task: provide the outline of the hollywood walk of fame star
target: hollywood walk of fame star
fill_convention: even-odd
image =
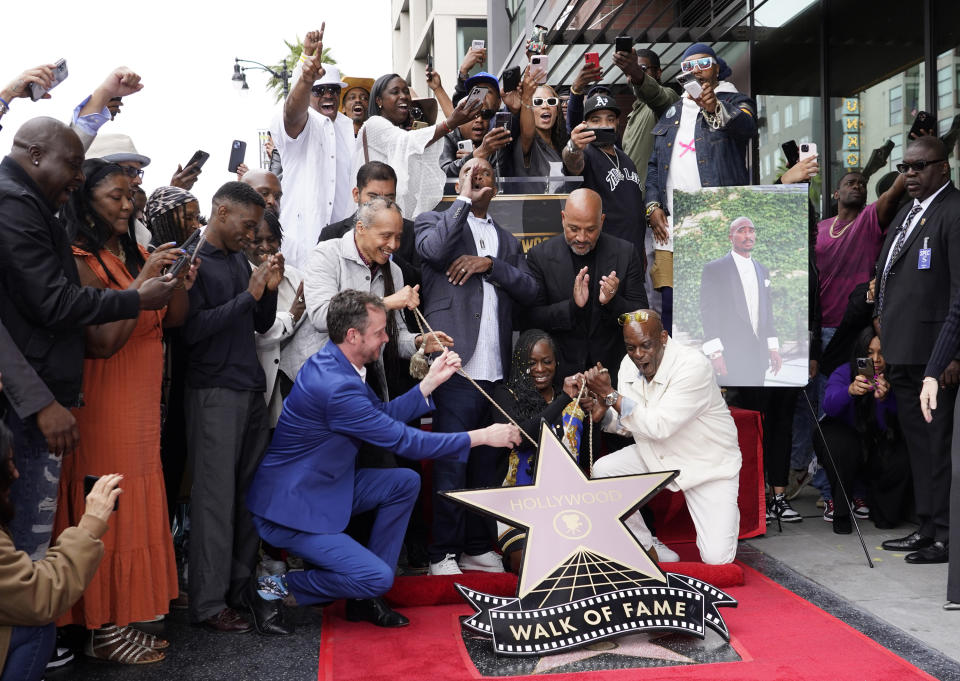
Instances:
[[[543,423],[533,485],[449,492],[445,495],[478,510],[497,517],[510,524],[527,528],[526,546],[523,553],[517,595],[521,600],[577,552],[588,551],[663,583],[667,579],[622,521],[676,476],[678,471],[666,471],[589,480],[547,426]]]

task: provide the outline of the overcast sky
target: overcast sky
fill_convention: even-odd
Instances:
[[[51,92],[52,99],[35,102],[18,98],[1,121],[0,152],[8,153],[15,130],[27,119],[43,114],[67,121],[73,109],[113,68],[124,64],[139,73],[145,86],[141,92],[125,98],[121,115],[100,130],[131,135],[139,151],[153,159],[145,171],[144,188],[148,192],[168,182],[178,163],[184,164],[198,148],[212,154],[193,190],[207,215],[210,198],[222,183],[235,177],[225,171],[233,138],[247,141],[246,164],[255,168],[259,163],[257,129],[267,128],[278,106],[264,87],[269,74],[253,70],[247,73],[250,89],[239,93],[231,82],[234,56],[273,65],[287,53],[283,40],[292,40],[326,21],[325,43],[346,75],[376,77],[392,70],[389,0],[362,0],[310,2],[237,0],[229,3],[175,0],[140,3],[83,3],[55,0],[39,3],[8,0],[3,3],[2,22],[6,28],[0,50],[0,80],[4,86],[30,66],[66,58],[70,77]]]

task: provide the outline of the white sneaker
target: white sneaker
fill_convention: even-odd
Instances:
[[[493,551],[474,556],[465,553],[461,555],[459,566],[461,570],[484,571],[484,572],[501,573],[505,571],[503,565],[501,555]]]
[[[457,563],[455,554],[446,554],[443,560],[436,563],[430,563],[428,570],[428,575],[452,575],[463,574]]]
[[[679,562],[680,559],[678,554],[667,546],[656,537],[653,537],[653,548],[655,548],[658,558],[660,562]]]

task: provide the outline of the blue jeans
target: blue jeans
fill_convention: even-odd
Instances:
[[[45,438],[36,425],[35,418],[31,417],[22,422],[10,408],[5,419],[14,436],[14,462],[19,472],[19,479],[11,486],[10,495],[16,512],[9,528],[15,547],[25,552],[35,561],[44,557],[50,544],[57,502],[61,464],[61,459],[50,452]]]
[[[0,681],[39,681],[43,677],[47,664],[51,658],[56,640],[56,631],[54,623],[41,626],[13,626],[11,639],[6,661],[0,676]]]

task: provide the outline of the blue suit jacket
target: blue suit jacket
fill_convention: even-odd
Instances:
[[[457,199],[447,211],[427,211],[415,219],[416,249],[421,259],[422,273],[422,292],[426,317],[433,328],[447,333],[454,339],[456,351],[466,364],[473,355],[480,329],[480,315],[483,304],[483,277],[496,287],[498,304],[498,326],[500,333],[501,362],[504,373],[509,370],[512,338],[512,311],[514,301],[526,307],[535,303],[539,287],[528,267],[519,242],[513,235],[494,223],[498,236],[498,251],[491,270],[482,276],[472,276],[463,286],[455,286],[449,282],[446,273],[448,266],[460,255],[477,255],[477,247],[467,220],[471,207],[465,202]]]
[[[429,433],[407,426],[408,422],[432,410],[434,405],[423,398],[418,386],[386,404],[367,386],[336,344],[331,342],[309,359],[298,373],[294,387],[286,400],[272,441],[258,468],[247,494],[247,505],[251,512],[279,525],[311,533],[338,533],[345,529],[352,513],[356,456],[361,440],[413,459],[449,457],[466,460],[471,441],[466,433]]]

